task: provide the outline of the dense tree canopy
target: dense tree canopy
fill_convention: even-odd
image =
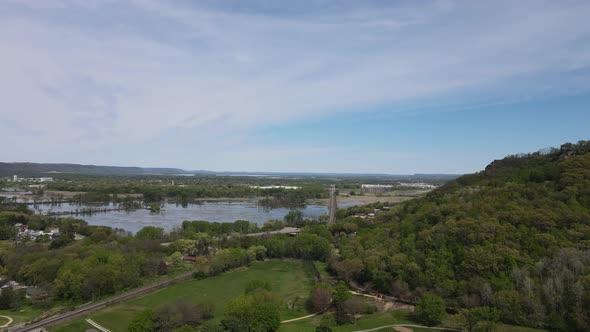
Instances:
[[[377,290],[410,300],[420,296],[425,289],[443,298],[450,308],[489,306],[498,311],[502,322],[565,330],[590,330],[590,251],[590,142],[583,141],[576,144],[567,144],[558,149],[525,155],[511,156],[494,162],[481,172],[461,177],[430,193],[425,198],[407,202],[381,213],[371,222],[351,217],[357,208],[339,212],[340,218],[346,218],[360,226],[355,236],[339,236],[337,243],[342,257],[330,264],[342,279],[369,283]],[[333,229],[338,234],[346,234],[345,229]]]

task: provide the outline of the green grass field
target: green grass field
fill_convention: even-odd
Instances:
[[[403,311],[393,311],[395,312],[377,313],[365,316],[357,320],[356,323],[348,325],[338,326],[331,327],[334,332],[347,332],[373,328],[386,325],[407,323],[412,324],[408,318],[408,313]],[[291,323],[282,324],[278,332],[314,331],[315,331],[315,327],[318,326],[321,318],[318,316],[312,318]]]
[[[496,332],[542,332],[546,330],[544,330],[536,329],[527,327],[515,326],[503,324],[499,324],[496,328]]]
[[[212,278],[188,281],[160,290],[155,293],[114,306],[88,316],[106,328],[114,332],[127,330],[128,324],[136,312],[149,308],[155,308],[162,304],[169,303],[179,300],[187,300],[195,303],[204,302],[214,303],[215,308],[215,321],[221,321],[225,304],[234,297],[243,294],[246,284],[252,280],[265,280],[270,282],[274,291],[280,295],[284,302],[281,311],[281,320],[303,316],[307,314],[304,309],[304,303],[308,296],[312,285],[312,277],[305,272],[302,262],[270,260],[265,262],[255,262],[250,267],[234,270]],[[82,331],[91,327],[82,319],[67,325],[53,328],[49,331],[56,332]]]
[[[212,278],[188,281],[160,290],[155,293],[117,305],[95,313],[66,325],[50,328],[50,332],[75,332],[84,331],[92,327],[83,319],[90,318],[113,332],[125,332],[130,321],[136,312],[149,308],[156,308],[160,305],[180,300],[187,300],[195,303],[204,302],[214,303],[215,308],[215,315],[214,322],[219,322],[222,318],[224,306],[231,299],[242,294],[247,283],[252,280],[265,280],[270,282],[274,292],[278,293],[283,299],[284,303],[281,309],[281,321],[307,315],[304,309],[304,303],[308,295],[313,282],[312,277],[306,270],[303,262],[270,260],[265,262],[257,262],[246,268],[237,269]],[[374,328],[395,324],[417,324],[409,319],[409,313],[405,311],[393,311],[395,312],[376,313],[359,318],[354,324],[332,327],[333,332],[349,332]],[[314,331],[319,324],[321,317],[317,316],[303,320],[282,324],[278,332]],[[496,332],[534,332],[539,330],[503,325],[499,325]],[[414,332],[431,331],[437,331],[432,329],[412,328]],[[391,331],[391,328],[384,328],[383,331]]]
[[[8,319],[4,317],[0,317],[0,326],[1,326],[9,322],[9,319]]]
[[[34,318],[42,314],[43,310],[37,309],[31,308],[33,307],[27,305],[22,307],[18,310],[14,311],[10,310],[0,310],[0,315],[7,316],[11,317],[13,319],[13,323],[11,325],[29,321]],[[1,325],[5,323],[3,320],[0,324]]]
[[[410,320],[410,313],[406,311],[393,311],[391,312],[377,313],[361,317],[353,324],[331,327],[332,331],[337,332],[350,332],[371,329],[396,324],[406,324],[419,325],[421,324]],[[311,332],[315,331],[315,327],[319,325],[321,316],[318,316],[304,320],[290,323],[282,324],[278,332],[290,332],[307,331]],[[495,332],[542,332],[545,330],[534,329],[530,328],[500,324],[496,327]],[[412,327],[413,332],[419,332],[434,331],[440,332],[442,331],[428,328],[420,328]],[[376,331],[393,331],[392,327],[385,327]]]

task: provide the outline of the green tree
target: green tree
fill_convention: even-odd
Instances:
[[[293,227],[303,227],[304,225],[304,221],[302,212],[298,210],[291,210],[293,211],[289,211],[285,216],[284,219],[287,225]]]
[[[441,297],[429,293],[425,293],[419,300],[416,305],[415,310],[416,315],[417,319],[427,325],[432,326],[439,324],[446,315],[446,309],[444,301]]]
[[[21,298],[19,294],[11,288],[4,288],[0,294],[0,309],[5,310],[9,309],[11,310],[15,310],[19,308],[21,303]]]
[[[364,267],[363,262],[360,258],[356,258],[352,259],[345,259],[339,262],[333,263],[333,268],[339,276],[347,282],[349,282],[362,273]]]
[[[343,281],[340,281],[337,285],[334,291],[334,301],[335,305],[338,305],[343,303],[351,297],[351,293],[346,285]]]
[[[222,325],[226,330],[234,332],[270,332],[277,331],[280,325],[279,307],[272,301],[266,300],[264,296],[260,296],[242,295],[230,301],[225,309]]]
[[[209,253],[209,248],[211,245],[211,238],[208,234],[204,233],[198,233],[192,237],[195,241],[195,252],[192,254],[201,255],[208,255]]]
[[[261,245],[253,245],[255,246],[251,246],[247,249],[247,253],[250,258],[250,260],[254,261],[255,260],[264,260],[266,256],[267,248]]]
[[[460,311],[458,316],[459,324],[465,331],[470,332],[489,332],[493,331],[499,319],[499,312],[495,308],[491,308],[486,306],[487,307],[479,307],[468,309],[463,309]]]
[[[351,320],[349,315],[346,309],[346,301],[351,298],[351,294],[348,288],[344,282],[340,281],[334,290],[333,301],[336,309],[336,313],[335,317],[336,323],[340,325],[349,323]]]
[[[333,313],[326,313],[322,315],[319,325],[316,329],[316,332],[331,332],[332,330],[330,327],[336,324],[335,318]]]
[[[148,309],[135,314],[129,325],[128,330],[130,332],[151,332],[155,331],[154,322],[154,312]]]
[[[270,332],[277,331],[280,326],[280,317],[279,308],[273,302],[269,301],[262,301],[264,302],[257,303],[254,307],[254,322],[251,331],[256,332]]]
[[[150,226],[146,226],[137,232],[136,237],[137,239],[144,240],[160,240],[164,238],[164,229],[159,227]]]
[[[67,299],[74,299],[81,298],[82,290],[82,286],[84,282],[84,277],[86,274],[86,268],[79,259],[67,262],[59,269],[57,277],[54,283],[56,293],[60,296]]]
[[[171,250],[180,252],[184,255],[194,255],[196,252],[196,243],[197,241],[193,239],[181,239],[174,241],[171,245]]]
[[[293,241],[293,250],[292,254],[297,258],[325,261],[329,258],[332,250],[332,247],[329,241],[317,235],[313,234],[299,234]]]

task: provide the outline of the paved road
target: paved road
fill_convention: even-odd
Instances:
[[[336,196],[335,192],[336,190],[335,185],[331,185],[330,192],[329,216],[328,223],[328,224],[332,224],[335,223],[336,219],[336,208],[337,210]]]
[[[193,272],[189,272],[179,276],[134,290],[128,292],[114,297],[107,300],[92,304],[58,315],[47,318],[40,321],[23,326],[9,328],[8,331],[13,332],[28,332],[37,331],[42,328],[53,325],[61,324],[81,317],[90,313],[97,311],[114,304],[148,294],[157,290],[179,282],[185,280],[192,278]]]

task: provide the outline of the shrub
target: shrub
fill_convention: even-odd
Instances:
[[[256,291],[261,290],[271,291],[273,289],[268,281],[258,280],[251,280],[246,286],[245,290],[245,294],[249,294]]]
[[[314,312],[322,312],[329,308],[332,303],[333,292],[332,288],[329,284],[323,283],[315,286],[312,290],[309,299],[309,303],[310,309]]]

